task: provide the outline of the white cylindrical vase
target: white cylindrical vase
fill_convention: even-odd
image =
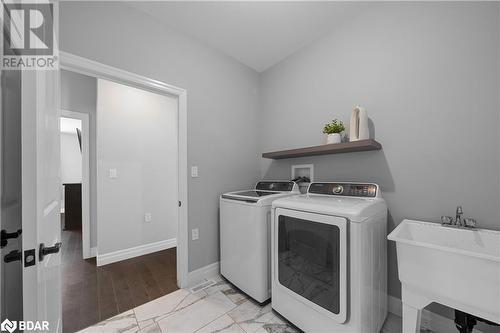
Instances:
[[[360,106],[356,106],[353,110],[351,115],[350,124],[350,130],[349,134],[351,143],[353,141],[369,139],[369,135],[368,118],[366,109]]]
[[[330,144],[341,143],[341,137],[340,133],[335,133],[331,134],[328,134],[327,137],[327,144]]]

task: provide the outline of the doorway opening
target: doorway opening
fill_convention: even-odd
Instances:
[[[187,241],[181,240],[186,232],[182,233],[186,207],[178,204],[185,201],[185,185],[180,176],[187,172],[180,170],[181,165],[185,165],[181,124],[181,105],[179,97],[170,91],[159,89],[157,81],[153,90],[148,84],[137,84],[129,79],[120,79],[121,71],[113,80],[93,72],[63,66],[61,73],[61,117],[73,119],[83,116],[80,135],[75,124],[71,130],[73,147],[78,149],[81,141],[82,171],[81,191],[78,187],[78,180],[66,180],[63,166],[65,149],[64,132],[61,133],[61,173],[64,191],[62,240],[64,244],[62,251],[62,312],[63,332],[75,332],[186,286],[187,268]],[[73,223],[71,216],[71,189],[81,194],[81,225]],[[94,106],[78,112],[71,111],[82,107],[82,97],[87,98],[85,84],[92,85],[86,90],[95,92]],[[87,188],[89,209],[84,208]],[[87,177],[88,183],[85,187],[85,166],[88,167]],[[82,143],[87,140],[87,155]]]
[[[62,240],[68,250],[64,252],[68,255],[69,251],[78,251],[74,255],[84,259],[90,258],[89,247],[89,202],[88,195],[89,181],[88,177],[89,173],[88,152],[88,115],[62,110],[60,121],[61,191],[60,199]]]

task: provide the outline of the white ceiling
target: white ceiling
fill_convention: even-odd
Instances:
[[[371,4],[364,2],[268,2],[258,1],[254,2],[133,2],[127,4],[146,13],[179,32],[189,35],[230,56],[259,72],[263,71],[315,40],[327,34]]]

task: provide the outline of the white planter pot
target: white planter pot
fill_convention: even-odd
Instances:
[[[341,137],[340,133],[335,133],[331,134],[328,134],[327,137],[327,144],[330,144],[341,143]]]

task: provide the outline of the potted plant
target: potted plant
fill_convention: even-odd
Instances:
[[[345,129],[343,122],[336,119],[329,123],[324,126],[323,133],[327,134],[327,144],[340,143],[341,141],[341,134]]]

